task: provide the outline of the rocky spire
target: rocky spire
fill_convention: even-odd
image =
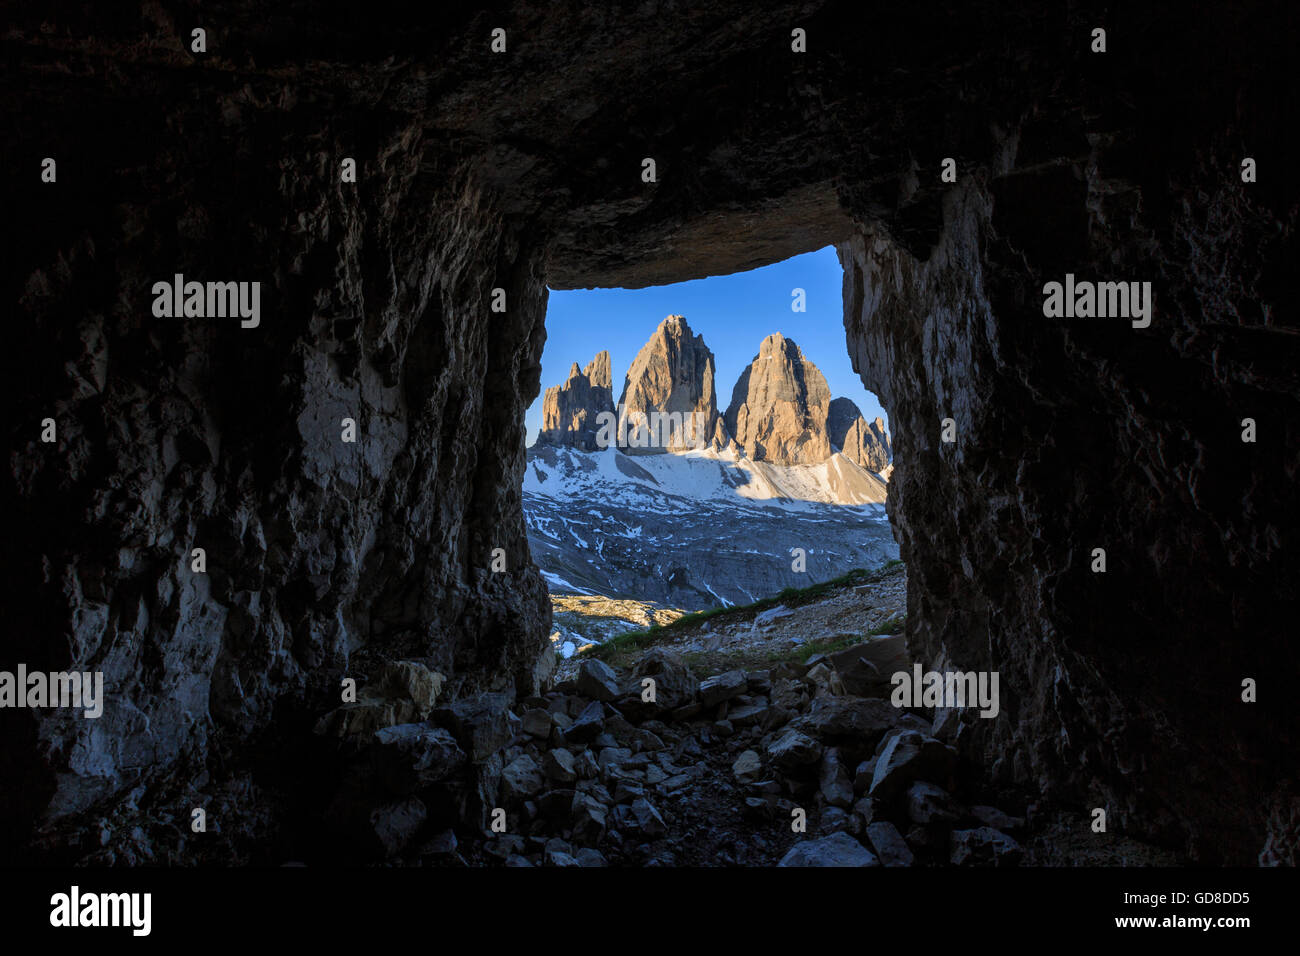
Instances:
[[[885,432],[883,420],[877,417],[872,424],[867,423],[856,404],[846,398],[837,398],[830,403],[827,424],[827,430],[831,443],[842,451],[846,457],[870,471],[878,473],[886,468],[892,456],[888,436]]]
[[[622,451],[633,454],[657,453],[701,447],[719,439],[719,419],[714,379],[715,361],[702,336],[694,334],[682,315],[669,315],[659,326],[636,356],[629,370],[620,401],[620,434],[627,435],[627,442],[619,444]]]
[[[565,384],[548,388],[543,401],[543,424],[538,439],[539,444],[562,445],[590,451],[598,449],[597,438],[600,425],[598,418],[601,412],[613,413],[611,365],[608,351],[600,351],[583,370],[574,362]]]
[[[824,461],[833,453],[825,425],[832,396],[823,374],[805,358],[796,343],[776,332],[763,340],[759,353],[739,378],[725,416],[726,429],[750,459],[781,464],[804,464]]]

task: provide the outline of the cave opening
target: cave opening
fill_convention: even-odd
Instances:
[[[688,655],[702,676],[782,656],[806,658],[821,648],[902,629],[906,612],[905,581],[885,507],[893,465],[887,414],[876,395],[865,389],[845,346],[843,315],[844,272],[830,245],[753,269],[646,287],[552,291],[547,302],[547,342],[541,358],[541,392],[526,413],[526,461],[522,492],[530,552],[550,591],[553,617],[550,639],[566,676],[586,653],[625,661],[620,649],[646,631],[672,625],[664,634],[677,651]]]

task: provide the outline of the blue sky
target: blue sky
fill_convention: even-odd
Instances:
[[[828,247],[753,271],[637,290],[615,288],[550,292],[546,322],[547,338],[542,357],[541,393],[526,414],[527,442],[531,445],[541,427],[542,399],[546,388],[564,382],[574,361],[582,368],[603,348],[611,354],[615,402],[620,397],[626,371],[642,346],[667,314],[681,314],[716,356],[716,385],[721,411],[731,400],[731,390],[746,365],[754,359],[763,338],[777,331],[796,342],[807,358],[826,376],[833,397],[848,397],[856,403],[868,421],[877,416],[889,420],[875,396],[863,387],[848,358],[843,325],[842,270],[833,247]],[[806,290],[806,313],[796,313],[791,310],[793,288]]]

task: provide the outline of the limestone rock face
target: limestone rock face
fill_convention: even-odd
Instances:
[[[829,458],[832,451],[826,423],[832,396],[824,376],[803,354],[795,342],[777,332],[763,339],[758,354],[737,380],[725,417],[726,428],[749,458],[780,464],[813,464]]]
[[[104,716],[90,721],[67,709],[0,709],[0,804],[6,807],[0,854],[11,860],[38,826],[75,843],[78,821],[145,785],[179,812],[209,753],[228,755],[227,774],[206,789],[245,788],[251,760],[308,768],[313,725],[340,704],[340,680],[374,681],[390,661],[410,661],[447,678],[440,699],[480,690],[529,692],[551,619],[546,587],[529,558],[521,507],[522,415],[538,392],[546,290],[540,254],[495,208],[465,163],[422,177],[418,122],[394,113],[344,150],[337,137],[336,91],[312,106],[297,100],[304,83],[286,77],[281,96],[260,85],[205,88],[193,105],[162,106],[170,79],[140,80],[137,54],[170,74],[167,30],[153,23],[136,54],[96,30],[98,53],[127,71],[92,94],[101,106],[74,122],[65,107],[82,94],[58,81],[33,90],[32,108],[46,119],[19,125],[60,158],[95,140],[94,175],[77,180],[61,161],[56,205],[11,210],[16,223],[40,222],[40,238],[2,268],[22,316],[17,334],[29,361],[7,376],[20,403],[15,420],[56,419],[58,444],[15,432],[3,510],[26,545],[2,557],[5,581],[24,598],[8,608],[13,637],[0,650],[0,670],[99,671],[104,674]],[[150,289],[177,272],[189,279],[260,282],[260,323],[243,329],[238,318],[156,318]],[[127,128],[146,113],[190,131],[167,142],[135,138]],[[343,155],[356,157],[367,198],[338,180]],[[265,824],[252,814],[227,821],[235,841]],[[509,289],[509,312],[491,312],[491,289]],[[496,548],[504,551],[504,571],[491,570]]]
[[[888,435],[885,433],[883,420],[878,417],[870,424],[866,422],[856,404],[846,398],[836,398],[830,404],[827,422],[827,430],[831,443],[842,451],[846,457],[870,471],[878,473],[884,470],[890,461],[891,455]]]
[[[629,370],[620,401],[620,433],[627,434],[627,444],[619,447],[629,454],[661,453],[705,446],[717,439],[718,409],[714,378],[714,357],[701,335],[694,334],[682,315],[669,315],[638,353]]]
[[[1222,409],[1244,380],[1265,404],[1294,405],[1294,377],[1256,367],[1266,332],[1250,318],[1269,294],[1252,279],[1223,288],[1215,268],[1167,274],[1151,330],[1044,321],[1037,295],[1047,277],[1085,270],[1108,275],[1161,274],[1152,250],[1223,242],[1241,249],[1262,240],[1235,187],[1195,168],[1181,175],[1204,178],[1207,197],[1234,225],[1213,239],[1190,200],[1139,224],[1102,226],[1079,210],[1159,196],[1166,182],[1142,190],[1135,156],[1088,143],[1081,126],[1044,120],[1026,130],[1040,149],[1046,136],[1076,136],[1081,168],[1136,178],[1123,199],[1100,173],[1052,183],[1064,232],[1041,237],[1043,183],[1035,173],[1007,171],[989,193],[963,187],[943,203],[943,234],[925,259],[866,227],[842,245],[849,351],[865,382],[891,410],[897,438],[887,507],[909,572],[909,649],[915,658],[961,669],[996,668],[1004,689],[1015,686],[1016,716],[974,721],[959,745],[1010,778],[1035,780],[1044,792],[1081,793],[1095,785],[1128,826],[1207,860],[1251,863],[1262,847],[1293,840],[1294,824],[1266,814],[1286,790],[1281,749],[1257,735],[1259,724],[1241,699],[1241,676],[1296,662],[1295,644],[1282,636],[1296,603],[1296,589],[1262,570],[1282,555],[1282,541],[1249,516],[1281,497],[1280,460],[1268,451],[1258,472],[1243,473],[1240,417],[1207,427],[1199,409]],[[1090,560],[1096,547],[1105,549],[1109,573],[1092,573]],[[1125,774],[1140,766],[1145,783],[1137,792],[1125,785]],[[954,419],[956,442],[941,441],[939,422]],[[1233,764],[1249,752],[1263,780]],[[1119,371],[1139,352],[1148,371]],[[1008,566],[1006,556],[1033,553],[1034,560]],[[1204,785],[1184,785],[1192,765]],[[1192,303],[1218,302],[1211,315]],[[1161,127],[1182,143],[1185,130]]]
[[[589,451],[598,449],[597,442],[601,413],[613,413],[610,354],[602,350],[583,370],[575,362],[564,385],[548,387],[544,396],[542,428],[537,439],[539,443],[572,447]]]

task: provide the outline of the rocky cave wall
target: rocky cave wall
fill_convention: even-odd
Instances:
[[[942,229],[928,251],[903,249],[879,224],[864,224],[842,245],[848,342],[856,367],[889,409],[897,442],[889,508],[909,576],[909,647],[935,666],[999,670],[1003,679],[1003,719],[968,723],[968,751],[984,755],[1003,780],[1031,781],[1047,797],[1108,810],[1110,825],[1176,846],[1207,863],[1294,862],[1295,717],[1275,676],[1296,674],[1298,657],[1288,634],[1295,618],[1296,340],[1296,294],[1285,273],[1296,252],[1296,194],[1283,180],[1261,190],[1239,178],[1243,156],[1287,154],[1289,135],[1273,83],[1279,48],[1257,32],[1262,24],[1241,11],[1207,34],[1210,22],[1134,17],[1120,54],[1104,70],[1085,53],[1054,109],[1032,108],[1003,137],[1003,151],[942,198]],[[1101,320],[1044,319],[1042,286],[1066,275],[1153,281],[1156,307],[1150,329]],[[1250,67],[1221,49],[1222,36],[1252,38],[1261,57]],[[1241,702],[1245,677],[1273,688],[1254,705]],[[1246,417],[1270,434],[1252,445],[1241,441]],[[1106,573],[1092,571],[1094,547],[1106,551]],[[941,440],[945,418],[955,421],[955,442]]]
[[[526,691],[551,618],[545,587],[529,559],[520,506],[523,411],[537,392],[546,295],[538,256],[455,159],[448,161],[406,112],[392,112],[374,89],[308,102],[293,77],[206,75],[191,79],[161,51],[134,62],[122,50],[99,49],[95,81],[62,78],[50,63],[35,67],[35,88],[6,98],[22,158],[58,157],[58,184],[22,192],[6,221],[27,226],[6,277],[21,317],[10,356],[12,536],[4,572],[13,593],[2,669],[103,671],[109,701],[98,721],[67,711],[4,711],[4,820],[52,824],[147,785],[171,770],[194,776],[222,752],[238,763],[258,747],[290,747],[301,722],[337,703],[341,676],[364,680],[376,658],[416,658],[451,678],[448,693],[518,686]],[[236,319],[157,319],[150,287],[176,273],[201,280],[261,280],[261,325],[245,330]],[[28,424],[50,417],[58,424],[58,444],[44,445]],[[358,161],[357,185],[339,182],[345,155]],[[207,574],[191,571],[191,549],[206,550]],[[505,289],[507,311],[490,311],[492,288]],[[489,571],[494,548],[504,549],[505,571]],[[344,419],[355,421],[356,443],[343,442]]]
[[[0,788],[9,844],[148,793],[168,776],[231,773],[252,754],[295,748],[337,693],[338,679],[389,658],[418,658],[451,677],[450,693],[530,685],[550,620],[544,587],[528,560],[520,509],[524,410],[537,393],[546,287],[643,286],[750,268],[835,243],[845,266],[846,338],[858,371],[889,409],[896,444],[891,513],[909,571],[909,643],[930,665],[1001,670],[1003,716],[963,732],[970,755],[1072,807],[1108,806],[1124,831],[1185,845],[1200,859],[1252,862],[1268,838],[1274,859],[1295,853],[1295,805],[1285,791],[1296,727],[1269,675],[1297,673],[1280,621],[1293,620],[1296,433],[1295,190],[1286,182],[1288,98],[1268,77],[1283,74],[1295,14],[1196,3],[1152,5],[1140,14],[1080,3],[1049,12],[1002,4],[914,3],[867,11],[836,2],[649,4],[619,14],[577,3],[429,13],[422,5],[372,3],[357,12],[152,0],[125,14],[76,3],[12,17],[2,115],[20,188],[4,198],[15,245],[4,274],[17,336],[8,354],[11,546],[4,557],[11,633],[0,666],[104,669],[111,701],[103,720],[6,710]],[[1044,320],[1040,284],[1068,272],[1155,282],[1156,316],[1148,330]],[[262,324],[153,318],[149,288],[177,271],[198,279],[263,281]],[[1245,188],[1236,174],[1241,155],[1260,156],[1261,181]],[[1238,704],[1242,676],[1261,679],[1260,704]],[[36,180],[43,156],[59,158],[57,186]],[[1108,53],[1087,52],[1095,25],[1109,29]],[[1091,547],[1107,548],[1109,572],[1088,572]],[[207,549],[208,574],[189,572],[190,548]],[[1238,440],[1245,416],[1260,423],[1257,445]],[[187,49],[196,26],[209,29],[208,53]],[[940,183],[939,161],[957,159],[958,183]],[[38,441],[43,418],[57,420],[58,445]],[[339,182],[340,161],[357,158],[357,183]],[[358,442],[340,442],[341,418],[356,418]],[[807,30],[808,53],[791,53],[791,28]],[[494,26],[507,28],[508,52],[489,51]],[[941,418],[957,421],[957,442],[939,442]],[[657,183],[641,181],[642,158],[656,158]],[[494,547],[506,549],[506,572],[488,571]],[[506,290],[506,312],[491,311],[491,289]]]

